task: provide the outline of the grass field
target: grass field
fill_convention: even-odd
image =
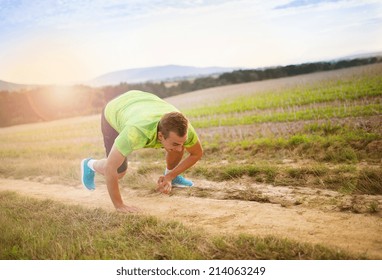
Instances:
[[[295,192],[305,192],[318,193],[333,192],[333,196],[323,199],[313,199],[308,195],[295,198],[291,204],[314,209],[330,206],[331,211],[349,211],[353,213],[381,216],[382,198],[382,65],[374,65],[366,70],[343,78],[336,76],[323,82],[307,84],[245,94],[216,100],[213,105],[206,104],[184,111],[198,132],[205,151],[204,159],[185,174],[201,180],[224,183],[218,191],[201,187],[183,192],[175,191],[174,195],[274,203],[289,206],[284,200],[258,190],[255,186],[263,184],[273,187],[287,188]],[[175,223],[165,223],[150,217],[117,215],[100,210],[94,213],[88,210],[55,204],[50,201],[37,202],[8,193],[1,193],[0,216],[2,226],[7,234],[0,236],[0,259],[71,259],[86,258],[167,259],[332,259],[364,258],[364,255],[353,255],[322,247],[316,247],[275,237],[261,238],[253,236],[217,236],[207,237]],[[81,159],[90,155],[96,158],[103,158],[103,145],[98,116],[37,125],[31,125],[16,129],[10,128],[2,130],[0,136],[1,177],[42,182],[46,184],[58,183],[73,186],[78,185],[79,172],[78,163]],[[122,184],[138,191],[143,195],[152,192],[155,183],[145,182],[146,187],[142,187],[142,181],[161,173],[164,169],[163,150],[142,150],[131,155],[129,159],[131,169]],[[223,187],[225,183],[242,186],[234,189]],[[105,183],[101,177],[97,177],[99,184]],[[79,237],[85,233],[85,241]]]
[[[30,199],[6,192],[0,194],[0,223],[2,227],[3,233],[0,237],[0,259],[147,259],[177,259],[182,260],[199,259],[204,260],[215,259],[361,259],[365,256],[350,254],[329,249],[322,246],[299,243],[270,236],[263,238],[245,235],[233,236],[207,236],[203,233],[185,227],[181,224],[174,222],[164,222],[149,216],[139,216],[111,213],[101,210],[90,211],[79,207],[69,207],[49,200],[41,201]]]

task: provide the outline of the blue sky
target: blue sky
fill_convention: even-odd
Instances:
[[[59,0],[53,1],[33,0],[0,0],[0,80],[21,83],[62,83],[89,79],[107,72],[124,69],[172,64],[199,66],[218,66],[254,68],[324,60],[364,52],[382,51],[382,0],[270,0],[266,1],[254,0],[190,0],[186,1],[164,0],[111,0],[107,1],[95,0]]]

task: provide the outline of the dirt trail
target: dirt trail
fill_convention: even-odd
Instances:
[[[334,212],[298,207],[283,208],[278,204],[251,202],[179,196],[180,195],[169,196],[158,194],[150,194],[143,197],[133,190],[127,189],[122,189],[122,194],[126,203],[140,207],[145,214],[152,215],[164,220],[177,220],[188,226],[202,228],[206,231],[214,234],[235,233],[247,233],[261,236],[270,234],[275,236],[284,237],[303,242],[326,245],[356,253],[366,254],[369,258],[382,259],[382,219],[376,216],[341,212]],[[105,186],[101,185],[93,192],[86,191],[80,186],[67,186],[9,179],[0,179],[0,191],[9,190],[40,199],[51,199],[71,204],[77,204],[92,208],[102,208],[110,211],[114,211]]]

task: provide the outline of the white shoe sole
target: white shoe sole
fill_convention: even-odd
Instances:
[[[190,186],[183,185],[177,184],[172,184],[172,187],[185,188],[190,188],[194,186],[194,184],[193,184]]]

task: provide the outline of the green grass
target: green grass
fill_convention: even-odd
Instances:
[[[343,101],[355,100],[370,97],[377,97],[382,95],[382,76],[378,75],[374,76],[364,76],[348,80],[335,80],[323,84],[319,84],[292,89],[269,92],[262,92],[252,96],[242,96],[235,98],[231,98],[216,105],[207,106],[194,109],[184,112],[190,117],[196,117],[225,114],[257,110],[275,109],[283,108],[287,109],[291,107],[312,104],[316,105],[324,102]]]
[[[209,115],[205,118],[201,119],[191,119],[193,125],[197,128],[203,128],[217,126],[228,126],[245,125],[257,123],[272,122],[289,122],[305,120],[314,120],[336,118],[354,117],[365,116],[370,116],[378,114],[382,114],[382,104],[369,104],[371,105],[349,106],[337,106],[315,107],[303,110],[293,110],[289,112],[268,112],[265,114],[260,111],[259,112],[255,112],[251,115],[240,116],[230,115],[232,116]]]
[[[241,140],[219,138],[219,139],[204,142],[205,153],[208,154],[207,161],[212,162],[221,161],[224,154],[227,161],[233,163],[244,160],[249,163],[268,162],[276,162],[284,158],[293,159],[294,162],[309,160],[318,164],[324,163],[337,164],[357,164],[364,161],[374,164],[379,164],[382,153],[382,148],[375,148],[382,140],[382,136],[376,132],[369,132],[359,128],[346,125],[338,125],[328,122],[320,124],[314,123],[306,125],[298,132],[293,134],[275,137],[269,136],[265,137],[257,136],[249,136]]]
[[[372,159],[379,160],[382,156],[381,151],[375,150],[369,150],[365,149],[370,143],[382,140],[381,134],[376,133],[372,133],[361,129],[351,128],[345,125],[334,125],[328,122],[320,125],[314,124],[305,126],[304,130],[291,136],[277,137],[261,137],[247,138],[246,140],[230,142],[226,145],[232,149],[240,147],[244,150],[250,150],[253,156],[259,151],[263,152],[268,151],[268,154],[272,154],[276,150],[280,149],[289,151],[293,150],[296,155],[306,159],[313,159],[319,162],[329,162],[342,163],[357,162],[364,159]]]
[[[240,96],[228,99],[213,105],[196,108],[185,112],[196,128],[205,128],[217,126],[229,126],[244,125],[268,122],[293,122],[307,120],[317,120],[324,119],[369,116],[382,114],[381,95],[382,97],[382,76],[377,74],[372,74],[348,79],[339,79],[319,84],[291,89],[268,92],[261,92],[248,96]]]
[[[223,166],[219,165],[197,166],[190,173],[194,176],[206,178],[210,180],[219,182],[238,179],[245,176],[251,178],[254,182],[270,184],[277,186],[298,186],[303,187],[305,186],[335,190],[347,194],[359,194],[382,195],[382,167],[372,168],[366,168],[358,170],[348,167],[338,166],[331,168],[321,165],[310,165],[299,167],[288,167],[272,164],[260,164],[228,164]]]
[[[49,200],[36,200],[17,195],[11,192],[0,192],[0,223],[2,227],[2,233],[0,237],[0,259],[12,259],[16,260],[25,259],[36,260],[57,259],[61,260],[72,259],[172,259],[269,259],[364,259],[366,256],[354,255],[317,245],[309,245],[271,236],[262,238],[249,235],[238,235],[212,236],[196,229],[192,230],[176,222],[163,222],[153,217],[140,215],[128,215],[107,212],[99,209],[88,210],[77,206],[69,206]]]

